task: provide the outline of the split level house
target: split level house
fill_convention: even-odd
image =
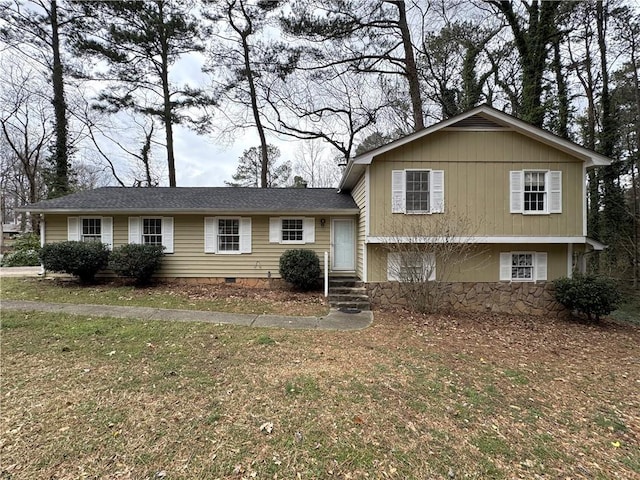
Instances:
[[[166,254],[158,277],[256,282],[278,278],[279,257],[289,248],[314,249],[320,257],[329,252],[329,276],[358,277],[375,302],[402,302],[393,286],[403,279],[391,265],[403,253],[387,248],[394,243],[419,245],[422,254],[406,262],[412,268],[429,267],[430,279],[450,284],[448,302],[455,308],[543,313],[554,308],[549,290],[550,282],[584,268],[585,255],[605,247],[586,237],[586,170],[610,164],[610,159],[485,105],[479,107],[350,159],[337,189],[294,188],[276,189],[218,187],[150,188],[103,187],[29,205],[21,209],[42,216],[41,242],[101,241],[111,248],[128,243],[163,244]],[[451,270],[425,246],[441,242],[470,242],[475,252]]]

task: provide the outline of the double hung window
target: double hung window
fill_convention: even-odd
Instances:
[[[391,203],[392,213],[419,214],[444,213],[444,170],[408,170],[396,170],[392,171],[392,194]]]
[[[142,225],[143,229],[142,234],[142,243],[148,245],[162,245],[162,218],[144,218],[142,221]]]
[[[81,242],[102,242],[102,223],[101,218],[83,218],[82,223]]]
[[[217,236],[218,252],[240,252],[240,246],[239,219],[218,219],[218,234]]]

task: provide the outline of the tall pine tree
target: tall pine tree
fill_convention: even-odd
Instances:
[[[176,61],[186,54],[203,51],[199,22],[189,3],[166,0],[148,0],[144,1],[109,2],[82,2],[87,15],[83,30],[92,32],[87,35],[78,35],[75,44],[76,51],[81,55],[106,62],[107,71],[83,72],[94,79],[109,80],[109,86],[100,93],[97,107],[112,112],[127,109],[157,118],[164,126],[169,182],[170,187],[176,187],[176,161],[174,149],[174,124],[188,123],[196,128],[205,126],[206,116],[194,116],[189,108],[209,106],[213,101],[202,90],[191,85],[176,86],[171,80],[171,70]]]

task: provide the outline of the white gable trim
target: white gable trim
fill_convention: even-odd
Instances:
[[[460,121],[475,115],[479,115],[512,130],[584,160],[585,168],[610,165],[611,159],[544,130],[529,124],[512,116],[499,111],[487,105],[481,105],[471,110],[438,123],[358,156],[349,161],[339,185],[339,190],[351,188],[357,179],[352,174],[357,174],[360,170],[354,166],[371,164],[374,158],[380,155],[412,142],[423,137],[451,126]]]

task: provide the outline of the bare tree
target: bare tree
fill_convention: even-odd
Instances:
[[[0,87],[0,132],[3,148],[2,162],[3,194],[14,197],[12,202],[5,201],[5,205],[35,203],[46,196],[46,189],[43,174],[45,160],[48,152],[48,147],[55,134],[51,127],[50,121],[52,110],[50,102],[43,90],[43,85],[38,82],[33,70],[18,63],[10,64],[5,63],[2,67],[6,74],[5,80]],[[37,232],[38,217],[32,217],[30,228]],[[26,220],[23,214],[22,223]]]
[[[15,54],[40,65],[50,79],[51,97],[55,130],[53,155],[51,159],[53,166],[48,195],[52,197],[60,196],[70,192],[70,155],[67,102],[65,96],[65,71],[63,63],[63,43],[74,17],[67,8],[61,8],[57,0],[30,0],[26,2],[15,0],[2,5],[4,18],[7,28],[0,29],[0,36],[11,48]]]
[[[441,308],[443,299],[449,287],[448,282],[460,266],[483,253],[473,241],[473,237],[478,225],[467,216],[450,211],[445,214],[434,214],[409,219],[405,218],[395,219],[384,229],[391,233],[389,241],[381,245],[387,256],[387,270],[389,279],[397,282],[402,296],[407,299],[410,307],[420,312],[435,312]]]
[[[294,172],[308,182],[308,186],[315,188],[328,188],[337,186],[341,176],[341,170],[336,163],[326,157],[326,147],[316,141],[307,140],[302,142],[300,147],[295,154],[294,168]]]

